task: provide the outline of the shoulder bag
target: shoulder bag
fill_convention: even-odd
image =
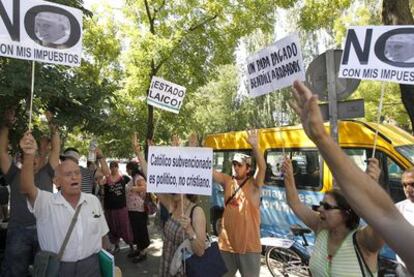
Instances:
[[[373,277],[374,276],[371,271],[367,265],[365,260],[361,252],[357,242],[356,237],[357,231],[353,233],[353,243],[356,254],[360,268],[362,276],[365,277],[366,277],[364,267],[368,273],[368,275],[369,277]]]
[[[55,277],[59,276],[60,261],[63,255],[66,246],[78,217],[82,203],[80,203],[76,210],[62,244],[58,254],[49,251],[45,251],[41,250],[36,253],[34,260],[34,266],[33,277]]]
[[[207,246],[204,253],[201,257],[194,254],[188,258],[185,262],[186,268],[186,273],[188,277],[217,277],[222,276],[228,271],[225,264],[220,252],[218,246],[217,242],[211,242],[208,236],[208,248]],[[191,226],[193,221],[192,219],[193,212],[197,205],[196,204],[192,209],[190,214]]]
[[[225,208],[228,204],[228,202],[229,204],[231,200],[235,197],[238,192],[245,184],[250,178],[251,177],[247,177],[239,186],[235,191],[230,198],[228,198],[225,204]]]

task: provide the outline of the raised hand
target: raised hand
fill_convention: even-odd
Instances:
[[[141,147],[138,141],[138,137],[137,132],[134,132],[132,136],[132,140],[131,138],[133,148],[135,153],[140,153],[142,149],[141,148]]]
[[[45,116],[49,124],[52,122],[54,114],[50,111],[46,111],[45,114]]]
[[[155,144],[153,139],[147,139],[147,145],[150,146],[155,146]]]
[[[293,168],[291,160],[286,156],[283,161],[281,170],[283,173],[285,184],[286,185],[294,185],[294,179]]]
[[[103,154],[102,150],[98,147],[97,146],[95,151],[96,155],[96,158],[99,159],[103,158],[104,157]]]
[[[368,165],[366,171],[366,172],[371,178],[377,182],[379,181],[380,173],[381,175],[381,170],[379,167],[379,161],[375,158],[369,158],[368,161]]]
[[[171,145],[176,147],[180,146],[180,139],[178,135],[177,134],[173,134],[175,135],[172,135],[171,140]]]
[[[188,139],[189,146],[192,147],[197,147],[198,145],[198,140],[197,135],[194,131],[193,133],[191,133]]]
[[[46,111],[45,114],[45,116],[47,120],[50,130],[52,134],[56,132],[57,131],[57,127],[53,119],[54,119],[54,114],[50,111]]]
[[[290,105],[299,116],[301,120],[302,125],[306,134],[312,141],[316,142],[320,139],[324,138],[327,134],[323,124],[323,120],[318,103],[318,97],[311,92],[303,83],[299,81],[295,81],[293,85],[293,94],[295,101],[289,102]]]
[[[247,133],[248,135],[247,140],[249,144],[253,147],[257,147],[258,145],[259,140],[258,135],[258,130],[256,129],[252,130],[248,130]]]
[[[39,154],[41,154],[46,155],[49,149],[50,143],[48,142],[50,142],[48,137],[44,136],[43,135],[40,139],[39,148]]]
[[[25,155],[35,155],[37,150],[37,144],[34,138],[30,132],[28,130],[21,139],[20,142],[20,147]]]
[[[15,110],[14,108],[10,108],[6,110],[4,114],[5,121],[5,125],[9,128],[10,128],[15,124],[16,120],[15,114]]]

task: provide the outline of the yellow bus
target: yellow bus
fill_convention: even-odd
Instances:
[[[262,190],[261,211],[261,237],[274,236],[286,236],[290,229],[291,225],[300,223],[298,219],[289,208],[286,201],[283,180],[279,168],[284,155],[288,155],[292,160],[297,188],[301,199],[308,205],[318,204],[325,192],[333,187],[333,179],[328,167],[323,161],[316,147],[303,131],[302,127],[299,125],[286,127],[259,129],[259,147],[264,154],[267,166],[266,171],[265,184]],[[378,136],[375,157],[379,160],[381,169],[380,184],[390,195],[395,202],[405,199],[400,180],[401,174],[406,169],[414,165],[414,137],[398,127],[387,124],[380,124],[378,128]],[[375,135],[377,124],[354,120],[338,121],[339,143],[344,150],[361,169],[365,170],[367,165],[366,160],[372,156]],[[231,132],[207,135],[204,146],[213,148],[214,169],[232,175],[232,158],[235,152],[251,154],[251,149],[246,139],[248,134],[244,131]],[[210,219],[214,232],[217,232],[223,209],[223,190],[220,185],[214,184],[211,200]],[[329,124],[324,125],[329,131]]]

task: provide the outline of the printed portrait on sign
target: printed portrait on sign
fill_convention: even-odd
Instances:
[[[397,34],[389,37],[385,44],[385,56],[390,60],[396,62],[410,63],[414,62],[414,34]]]
[[[64,15],[50,12],[41,12],[35,16],[35,33],[39,40],[45,45],[50,43],[57,44],[64,44],[68,40],[70,33],[70,23],[68,18]]]

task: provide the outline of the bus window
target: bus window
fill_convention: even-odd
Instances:
[[[367,167],[367,165],[366,160],[368,159],[367,150],[365,149],[344,149],[345,152],[361,170],[365,172]]]
[[[404,171],[400,166],[389,157],[387,157],[387,161],[388,181],[389,191],[390,195],[394,202],[398,202],[405,199],[406,198],[401,184],[401,176]]]
[[[267,167],[265,177],[265,183],[269,185],[278,186],[284,186],[283,181],[283,176],[281,169],[284,155],[288,155],[292,161],[293,171],[297,188],[300,189],[319,188],[320,184],[320,172],[319,167],[320,159],[317,151],[303,150],[299,151],[293,150],[285,150],[285,152],[274,150],[276,151],[267,151],[266,160]]]

